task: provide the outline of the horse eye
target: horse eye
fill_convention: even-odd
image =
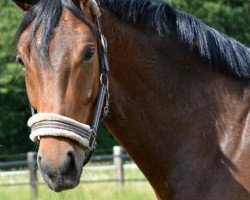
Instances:
[[[89,46],[85,48],[83,55],[83,60],[86,61],[90,61],[93,57],[95,53],[95,46]]]
[[[16,62],[19,63],[22,67],[26,67],[25,66],[24,62],[20,55],[17,55],[16,58]]]

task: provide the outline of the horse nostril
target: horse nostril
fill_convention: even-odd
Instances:
[[[53,160],[50,156],[49,160],[47,157],[43,157],[40,155],[38,155],[37,159],[38,165],[43,175],[45,175],[49,178],[52,179],[56,179],[54,178],[62,176],[66,177],[71,178],[69,177],[74,177],[77,175],[77,171],[76,156],[74,152],[75,151],[70,150],[65,152],[64,156],[62,156],[56,160],[55,159]],[[54,162],[54,166],[53,164]]]
[[[73,171],[74,173],[76,166],[75,159],[75,155],[73,151],[68,151],[67,153],[67,157],[63,163],[61,165],[61,173],[64,175],[68,175],[72,174]]]
[[[40,166],[42,158],[40,155],[39,155],[38,154],[37,161]]]
[[[68,150],[67,155],[69,158],[74,160],[74,158],[75,156],[73,151],[69,151]]]
[[[55,171],[56,170],[54,170],[49,167],[48,166],[48,162],[47,164],[46,159],[43,159],[42,156],[38,155],[37,159],[38,165],[39,166],[41,171],[44,173],[46,173],[48,177],[52,179],[55,175],[56,174]]]
[[[39,154],[37,157],[37,161],[38,167],[42,168],[41,164],[42,158]]]

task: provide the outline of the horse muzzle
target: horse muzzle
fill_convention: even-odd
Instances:
[[[83,147],[87,148],[91,151],[94,146],[95,145],[91,145],[93,138],[93,132],[89,125],[83,124],[70,118],[56,114],[50,113],[37,113],[31,117],[28,121],[28,125],[31,129],[30,139],[35,142],[40,141],[40,145],[39,149],[37,162],[43,177],[46,182],[51,189],[55,191],[60,191],[72,188],[79,184],[83,163],[86,163],[86,159],[85,154],[83,150]],[[77,146],[75,142],[79,142]]]

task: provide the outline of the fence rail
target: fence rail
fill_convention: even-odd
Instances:
[[[115,146],[113,149],[113,155],[107,155],[93,156],[90,163],[107,162],[113,162],[113,165],[101,166],[89,166],[85,167],[85,171],[114,171],[115,175],[115,178],[107,179],[101,179],[81,180],[80,183],[97,183],[116,182],[122,186],[124,182],[137,182],[146,181],[146,178],[125,178],[124,173],[124,169],[135,169],[139,168],[133,163],[127,164],[124,162],[132,159],[128,155],[124,153],[123,148],[119,146]],[[6,183],[0,184],[0,187],[19,186],[26,185],[30,185],[31,191],[31,200],[37,200],[37,189],[38,185],[46,183],[38,181],[37,176],[37,164],[36,159],[37,155],[36,152],[27,152],[27,160],[23,161],[4,162],[0,162],[0,169],[4,169],[17,168],[23,167],[28,168],[28,170],[0,172],[0,177],[3,176],[29,175],[29,181],[24,182]]]
[[[0,162],[0,169],[6,169],[15,168],[28,167],[28,162],[27,160],[24,160],[20,161],[12,161],[4,162]],[[102,162],[108,161],[112,161],[114,157],[117,157],[113,155],[100,155],[98,156],[93,156],[91,159],[91,163]],[[131,158],[127,155],[126,154],[124,155],[118,156],[121,158],[125,161],[131,160]]]

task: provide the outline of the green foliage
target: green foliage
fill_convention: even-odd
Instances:
[[[4,148],[0,149],[0,154],[15,153],[25,152],[29,150],[33,150],[37,147],[28,140],[29,130],[26,125],[26,122],[30,115],[30,112],[26,95],[23,77],[21,68],[15,64],[15,57],[16,51],[13,43],[15,34],[19,25],[21,19],[23,15],[21,11],[9,0],[2,0],[0,3],[0,115],[0,144],[4,144]],[[250,1],[240,0],[208,0],[204,1],[196,0],[172,0],[173,4],[175,4],[178,9],[185,11],[203,20],[205,23],[226,34],[237,39],[246,45],[250,45],[250,28],[249,24],[250,10]],[[108,149],[116,143],[103,124],[101,124],[99,128],[98,143],[98,149]],[[167,0],[165,1],[170,2],[171,0]]]
[[[22,19],[22,14],[20,10],[18,9],[13,5],[12,1],[11,1],[4,0],[0,2],[0,20],[1,18],[0,25],[0,63],[1,69],[3,64],[8,63],[15,61],[15,48],[13,43],[15,34],[20,23],[21,17]]]
[[[26,123],[29,114],[29,109],[27,101],[23,78],[21,69],[15,62],[15,55],[16,53],[14,43],[14,37],[20,22],[22,15],[22,13],[15,7],[11,1],[4,0],[0,2],[0,71],[0,144],[4,145],[0,150],[0,154],[4,154],[24,152],[34,149],[34,145],[28,140],[28,134],[29,132],[27,128]]]
[[[109,132],[108,130],[103,123],[100,123],[98,127],[98,131],[97,144],[98,147],[95,153],[96,154],[111,154],[112,152],[111,146],[112,147],[118,144],[113,138],[113,137]]]
[[[1,116],[0,121],[0,143],[5,146],[1,149],[1,154],[23,152],[33,149],[33,145],[28,139],[28,130],[26,124],[29,113],[29,109],[27,101],[25,89],[22,76],[22,71],[14,64],[6,64],[0,68],[0,112]]]
[[[250,45],[250,28],[249,24],[250,12],[250,1],[240,0],[234,1],[236,0],[208,0],[204,1],[196,0],[173,0],[173,4],[174,3],[179,6],[179,10],[183,10],[195,16],[200,19],[207,24],[224,33],[238,40],[246,45]]]

